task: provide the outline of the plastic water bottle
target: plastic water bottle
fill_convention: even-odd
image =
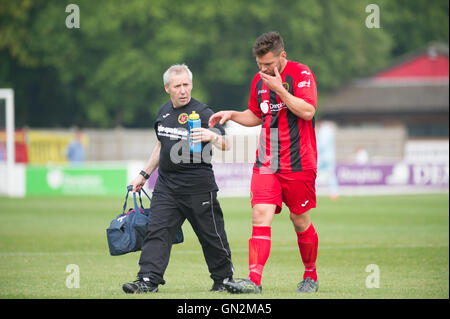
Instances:
[[[190,151],[193,152],[201,152],[202,150],[202,144],[201,142],[195,143],[192,142],[190,137],[190,133],[191,129],[196,128],[200,128],[201,126],[201,121],[199,115],[194,111],[189,115],[188,119],[189,133],[189,141]]]

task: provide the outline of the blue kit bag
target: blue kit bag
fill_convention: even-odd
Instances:
[[[128,186],[122,213],[117,216],[110,224],[106,231],[109,251],[112,256],[122,255],[127,253],[141,250],[142,245],[147,232],[147,224],[151,216],[151,212],[149,208],[144,208],[142,202],[141,194],[139,194],[140,207],[137,202],[136,193],[133,193],[134,204],[134,208],[130,208],[126,213],[127,202],[129,193],[132,189],[132,186]],[[185,241],[181,227],[180,228],[173,243],[176,244]],[[142,188],[142,190],[149,200],[151,200],[148,194]]]

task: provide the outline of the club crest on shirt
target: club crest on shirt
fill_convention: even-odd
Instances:
[[[260,108],[263,113],[267,113],[269,109],[269,105],[267,100],[265,100],[260,104]]]
[[[289,84],[287,82],[283,82],[282,85],[288,92],[289,90]]]
[[[187,113],[183,113],[179,115],[178,118],[178,122],[181,124],[185,124],[187,122],[188,118],[188,114]]]

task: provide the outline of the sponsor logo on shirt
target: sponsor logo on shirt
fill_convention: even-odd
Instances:
[[[286,108],[286,104],[283,102],[279,102],[281,103],[274,104],[270,104],[270,109],[271,111],[275,111],[277,112],[284,108]]]
[[[300,73],[302,74],[311,75],[311,73],[307,71],[305,71],[305,70]]]
[[[178,118],[178,122],[181,124],[185,124],[187,122],[188,118],[188,117],[187,113],[183,113],[179,115]]]
[[[284,102],[276,103],[278,104],[269,103],[269,101],[268,100],[264,100],[260,105],[260,108],[263,113],[267,113],[270,108],[271,113],[272,111],[279,112],[281,109],[286,108],[286,104]]]
[[[160,124],[158,126],[158,135],[168,137],[172,139],[178,139],[187,140],[188,132],[186,129],[182,128],[178,128],[166,127]]]
[[[306,81],[302,81],[298,83],[298,87],[301,88],[306,87],[310,87],[311,81],[312,80],[308,80]]]

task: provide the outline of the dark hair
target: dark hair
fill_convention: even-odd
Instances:
[[[275,55],[280,54],[284,49],[284,43],[282,38],[280,34],[276,31],[265,33],[259,36],[256,40],[255,44],[253,48],[253,54],[258,57],[262,57],[269,52],[271,52]]]

